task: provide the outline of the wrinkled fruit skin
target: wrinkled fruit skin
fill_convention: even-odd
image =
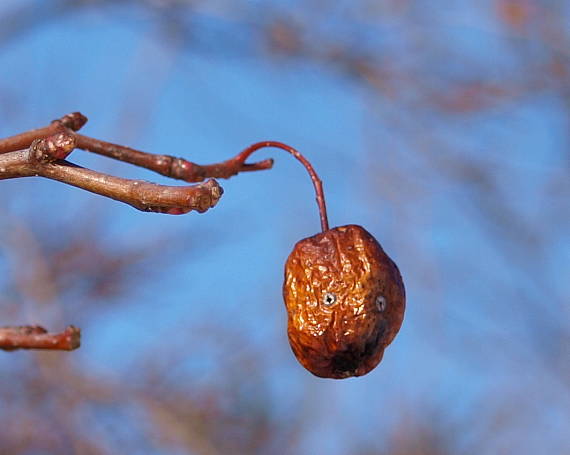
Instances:
[[[405,290],[400,273],[395,263],[388,257],[374,237],[358,225],[348,225],[335,228],[300,241],[296,244],[286,263],[283,293],[288,315],[288,335],[291,347],[298,360],[307,370],[319,377],[339,379],[366,374],[378,365],[382,358],[384,350],[395,337],[402,323],[405,307]]]

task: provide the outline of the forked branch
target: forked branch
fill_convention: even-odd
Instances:
[[[165,176],[189,182],[201,182],[208,178],[228,178],[242,172],[270,169],[274,161],[269,159],[254,163],[245,163],[245,158],[242,153],[224,162],[208,165],[201,165],[170,155],[156,155],[82,135],[76,132],[88,121],[79,111],[64,116],[45,127],[28,131],[11,137],[0,139],[0,180],[23,177],[39,176],[59,181],[130,205],[140,210],[170,214],[183,214],[193,210],[204,212],[215,205],[223,193],[222,189],[214,179],[199,185],[180,187],[159,185],[139,180],[131,180],[112,176],[77,166],[64,160],[74,149],[78,148],[149,169]]]
[[[64,116],[47,126],[0,140],[0,180],[37,176],[62,182],[130,205],[138,210],[171,214],[182,214],[193,210],[203,212],[216,205],[224,191],[213,178],[228,178],[242,172],[270,169],[274,162],[269,159],[254,163],[244,163],[247,156],[242,153],[231,159],[217,164],[201,165],[169,155],[154,155],[76,133],[88,120],[80,113],[76,112]],[[191,186],[166,186],[139,180],[120,178],[80,167],[65,159],[77,148],[143,167],[171,178],[192,182],[204,182]],[[0,327],[0,350],[31,349],[71,350],[79,348],[80,330],[70,326],[62,333],[49,333],[40,326]]]
[[[171,186],[159,185],[143,181],[120,178],[80,167],[64,160],[74,148],[76,138],[67,131],[63,131],[42,139],[35,139],[28,149],[0,154],[0,179],[6,179],[22,177],[39,176],[62,182],[128,204],[141,211],[175,214],[182,214],[193,210],[203,212],[214,206],[222,195],[223,191],[216,181],[212,180],[193,186]]]
[[[175,156],[152,154],[133,149],[125,146],[111,143],[77,133],[80,128],[87,122],[87,118],[78,112],[74,112],[54,121],[48,126],[33,130],[0,140],[0,154],[28,148],[34,140],[51,136],[63,130],[75,138],[77,148],[145,168],[171,178],[182,180],[188,182],[200,182],[208,178],[229,178],[241,172],[246,172],[271,169],[274,160],[268,159],[253,163],[245,163],[242,153],[224,162],[207,165],[200,165]]]

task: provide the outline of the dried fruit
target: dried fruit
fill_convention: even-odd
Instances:
[[[292,349],[300,363],[307,369],[317,376],[340,379],[352,376],[361,376],[375,368],[382,358],[385,347],[391,343],[401,326],[405,305],[405,293],[401,277],[396,265],[385,253],[377,241],[361,226],[349,225],[334,228],[297,242],[286,263],[283,293],[288,313],[288,336]]]
[[[280,142],[267,141],[252,145],[242,153],[247,156],[262,147],[276,147],[288,151],[305,166],[313,182],[320,213],[322,232],[298,242],[286,262],[283,295],[288,314],[288,335],[291,347],[299,362],[313,374],[320,377],[340,379],[348,377],[364,375],[376,367],[383,357],[384,350],[393,340],[402,324],[405,307],[405,290],[399,270],[372,235],[359,225],[349,225],[329,229],[322,183],[309,162],[296,150]]]

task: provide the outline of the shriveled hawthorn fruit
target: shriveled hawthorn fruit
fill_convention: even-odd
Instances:
[[[309,162],[295,149],[279,142],[268,141],[255,144],[243,151],[243,160],[256,150],[265,147],[277,147],[288,151],[305,166],[312,179],[320,212],[322,232],[298,242],[286,261],[283,294],[288,314],[288,336],[291,347],[298,360],[307,370],[319,377],[339,379],[364,375],[376,367],[381,360],[385,349],[392,341],[398,332],[402,323],[405,309],[405,290],[399,270],[374,237],[361,226],[349,225],[329,229],[322,183]]]
[[[360,226],[349,225],[335,228],[297,242],[286,263],[283,293],[288,313],[288,336],[292,349],[300,363],[307,369],[317,376],[337,379],[363,375],[375,368],[382,358],[384,350],[395,337],[402,323],[405,305],[405,291],[398,268],[386,254],[376,239]]]

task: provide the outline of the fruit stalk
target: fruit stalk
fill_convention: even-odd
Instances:
[[[248,158],[251,154],[260,149],[270,147],[281,149],[288,152],[303,164],[310,176],[315,190],[317,204],[319,209],[321,228],[323,233],[329,230],[329,226],[325,200],[322,182],[312,165],[299,151],[292,147],[277,141],[262,141],[251,145],[240,153],[237,158],[243,161]]]

